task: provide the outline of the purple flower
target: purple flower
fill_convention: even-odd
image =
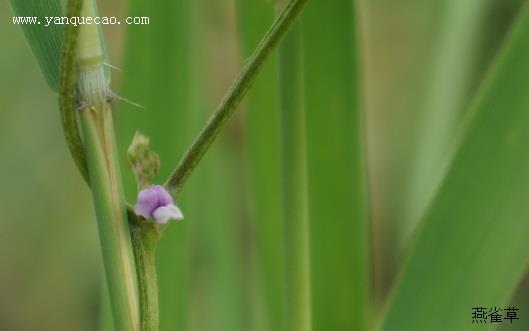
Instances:
[[[179,208],[175,204],[170,194],[160,185],[154,185],[149,188],[139,191],[138,198],[135,208],[136,213],[148,219],[153,218],[157,224],[165,224],[170,220],[183,220],[183,215]]]

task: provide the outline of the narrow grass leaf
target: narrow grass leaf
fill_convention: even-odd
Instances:
[[[408,197],[404,201],[402,221],[399,233],[400,246],[405,245],[438,186],[446,170],[446,158],[450,148],[453,134],[458,131],[460,120],[476,89],[476,81],[480,79],[481,73],[476,73],[478,68],[477,59],[484,51],[483,39],[480,35],[487,23],[488,14],[494,6],[492,2],[475,0],[469,1],[454,0],[445,2],[442,17],[441,29],[433,56],[430,82],[431,86],[425,101],[419,127],[416,135],[413,162],[410,168]]]
[[[284,329],[295,331],[311,331],[310,265],[309,235],[307,195],[305,124],[303,89],[303,59],[302,55],[301,30],[299,23],[295,23],[292,29],[286,36],[279,48],[278,60],[279,64],[278,69],[280,112],[281,180],[282,218],[284,237],[285,281],[285,303],[284,314],[286,323]]]
[[[230,184],[234,178],[220,143],[216,149],[210,151],[186,188],[186,195],[190,194],[189,198],[191,202],[187,221],[191,222],[190,239],[191,270],[190,277],[193,281],[187,284],[193,294],[190,298],[189,305],[190,315],[189,329],[199,331],[216,330],[220,331],[245,330],[241,326],[241,322],[244,317],[241,313],[245,308],[240,305],[242,286],[240,281],[239,248],[236,218],[237,210],[232,199],[234,191]]]
[[[249,160],[250,190],[251,197],[250,216],[255,232],[257,244],[258,282],[257,294],[264,296],[264,305],[265,325],[260,326],[265,330],[283,331],[283,251],[282,242],[277,240],[283,236],[280,207],[279,168],[279,145],[278,112],[273,110],[278,107],[276,68],[276,61],[274,56],[266,64],[248,95],[246,103],[246,131],[247,151]],[[238,16],[243,58],[248,57],[262,37],[273,20],[274,14],[273,5],[262,0],[238,0]]]
[[[314,1],[308,5],[304,14],[305,98],[306,105],[310,227],[311,237],[312,305],[313,327],[314,331],[339,330],[368,330],[368,296],[369,290],[368,233],[364,188],[363,127],[359,96],[359,52],[357,46],[357,15],[354,0],[337,0],[332,2]]]
[[[59,70],[61,57],[63,34],[63,30],[62,25],[51,24],[47,27],[45,17],[58,17],[62,16],[61,4],[59,0],[9,0],[15,16],[26,18],[36,17],[39,24],[20,24],[23,30],[31,48],[43,73],[48,84],[52,90],[58,91],[59,85]]]
[[[527,201],[529,197],[529,155],[526,150],[529,139],[529,96],[525,88],[529,83],[529,66],[525,65],[529,56],[529,6],[525,5],[511,33],[482,86],[463,124],[463,130],[456,141],[453,160],[436,196],[426,214],[410,255],[394,291],[385,318],[381,321],[380,330],[468,330],[472,325],[472,307],[478,306],[504,308],[521,278],[529,260],[529,227],[525,221],[529,212]]]
[[[243,318],[241,302],[242,292],[240,256],[240,233],[238,216],[242,208],[241,202],[234,198],[238,175],[229,160],[228,150],[235,146],[226,146],[229,141],[224,134],[205,156],[185,187],[182,196],[189,200],[190,206],[187,214],[190,230],[189,254],[190,258],[189,287],[192,295],[189,300],[189,329],[197,331],[216,330],[220,331],[243,330],[241,322]],[[212,53],[213,46],[226,47],[227,35],[219,23],[226,19],[225,15],[229,11],[227,4],[213,0],[190,3],[192,34],[192,55],[191,66],[192,70],[191,89],[192,112],[187,123],[193,133],[198,133],[208,118],[210,110],[219,101],[216,96],[212,98],[210,93],[223,80],[211,73],[218,71],[219,60],[226,50],[219,49]],[[211,40],[212,33],[223,42],[215,43]],[[209,17],[217,17],[217,20],[210,20]]]

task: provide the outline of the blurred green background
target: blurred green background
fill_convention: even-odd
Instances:
[[[56,95],[47,87],[20,28],[11,23],[12,14],[6,1],[0,3],[0,39],[4,42],[0,56],[0,249],[0,330],[95,330],[105,323],[101,260],[94,213],[89,192],[68,154],[61,130]],[[279,193],[277,87],[274,83],[276,64],[272,58],[244,105],[256,113],[240,112],[215,144],[185,190],[182,203],[186,220],[171,227],[159,248],[162,330],[276,330],[278,307],[269,304],[280,293],[281,261],[272,257],[281,255]],[[145,106],[142,110],[118,101],[115,109],[122,163],[125,170],[124,152],[136,129],[151,137],[153,146],[162,156],[161,181],[167,175],[229,86],[247,55],[273,19],[273,5],[263,0],[199,0],[195,1],[165,1],[165,6],[152,6],[144,1],[100,2],[100,12],[109,16],[150,16],[150,26],[104,26],[110,62],[123,70],[113,72],[112,88],[122,96]],[[371,271],[369,285],[374,307],[373,319],[382,309],[412,234],[405,198],[408,191],[421,121],[438,66],[435,55],[447,34],[460,32],[445,29],[448,1],[392,0],[363,0],[357,11],[362,71],[368,181]],[[467,49],[464,81],[449,84],[460,84],[461,95],[447,95],[447,99],[456,98],[455,112],[460,114],[468,104],[520,7],[522,0],[483,1],[480,21],[464,20],[459,29],[475,29],[472,48]],[[505,326],[505,330],[528,330],[529,318],[523,310],[529,303],[523,296],[529,290],[524,280],[513,300],[522,310],[520,323]],[[128,200],[134,201],[135,190],[130,173],[124,170]],[[278,241],[261,241],[263,232]],[[261,153],[256,153],[252,146],[261,146]]]

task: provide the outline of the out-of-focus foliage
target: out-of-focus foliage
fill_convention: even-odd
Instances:
[[[419,233],[388,307],[387,315],[383,321],[382,330],[397,330],[405,328],[409,330],[465,330],[470,322],[468,312],[478,301],[480,306],[504,308],[523,274],[529,259],[529,229],[522,220],[529,215],[529,210],[526,199],[529,194],[529,177],[525,170],[529,165],[529,156],[526,150],[526,142],[529,138],[529,99],[524,90],[528,83],[529,66],[523,64],[529,55],[529,49],[526,39],[529,34],[529,6],[525,6],[508,40],[491,68],[462,124],[462,132],[458,132],[453,149],[454,157],[447,173],[423,220]],[[404,314],[409,311],[414,311],[412,315]]]
[[[370,282],[369,278],[370,268],[368,260],[368,229],[364,149],[365,117],[362,110],[361,53],[358,47],[360,26],[359,15],[355,1],[338,0],[330,3],[316,1],[307,7],[304,18],[304,59],[305,97],[307,128],[307,155],[310,227],[311,237],[311,267],[313,311],[312,315],[314,331],[335,330],[363,330],[368,328]]]
[[[3,0],[0,4],[0,38],[6,43],[0,54],[0,176],[0,216],[0,330],[83,330],[90,331],[96,329],[99,300],[99,282],[102,272],[95,220],[91,205],[90,193],[69,156],[62,132],[55,94],[50,91],[20,27],[12,24],[12,15],[7,3]]]
[[[255,233],[257,254],[255,260],[249,263],[255,267],[254,280],[263,285],[256,288],[256,300],[263,298],[261,318],[256,317],[255,321],[261,326],[255,330],[266,330],[270,329],[279,331],[283,329],[284,280],[283,270],[284,264],[283,255],[283,226],[281,222],[279,168],[279,112],[275,111],[279,104],[276,87],[277,71],[275,57],[272,57],[264,67],[247,97],[245,111],[246,124],[245,129],[245,138],[249,172],[249,218]],[[274,17],[274,4],[259,0],[238,0],[238,21],[242,58],[248,57],[262,37],[267,28]]]
[[[465,94],[454,108],[463,109],[475,92],[495,51],[500,47],[522,0],[493,0],[488,10],[471,11],[472,17],[451,25],[452,14],[465,14],[458,9],[446,10],[447,1],[401,0],[358,1],[355,12],[353,2],[310,0],[302,21],[308,149],[309,203],[311,222],[313,321],[315,330],[339,330],[363,319],[367,301],[376,313],[384,303],[408,247],[414,248],[394,298],[396,310],[388,310],[386,327],[404,325],[426,331],[421,319],[431,317],[429,307],[450,309],[443,330],[465,317],[471,326],[470,298],[483,300],[472,304],[497,305],[507,303],[524,269],[525,212],[521,199],[526,197],[523,147],[525,115],[517,106],[526,105],[521,93],[507,97],[522,88],[528,65],[525,50],[499,66],[496,77],[509,72],[501,84],[491,81],[476,106],[476,115],[437,198],[423,224],[416,244],[409,246],[416,237],[399,242],[408,208],[425,208],[410,201],[409,188],[412,179],[426,186],[412,169],[419,136],[429,133],[421,124],[429,98],[431,109],[445,109],[445,98],[437,94],[431,71],[462,64],[460,74],[442,81],[442,86]],[[63,139],[55,94],[49,90],[20,28],[12,23],[8,2],[0,2],[0,37],[4,46],[0,55],[0,250],[0,330],[96,330],[104,313],[101,258],[89,191],[74,167]],[[183,192],[181,206],[187,219],[170,227],[158,249],[161,310],[161,330],[280,331],[283,324],[284,266],[280,198],[278,110],[276,64],[273,58],[258,78],[240,114],[215,143]],[[101,16],[150,16],[149,26],[103,26],[111,64],[123,69],[113,73],[113,91],[146,107],[141,109],[119,102],[115,113],[128,201],[134,201],[136,189],[125,161],[125,151],[136,129],[148,135],[163,164],[157,181],[165,178],[228,87],[249,54],[274,18],[274,3],[262,0],[208,0],[99,2]],[[475,49],[449,63],[443,62],[442,45],[456,42]],[[483,226],[500,206],[520,204],[519,217],[499,214],[501,222]],[[361,156],[355,131],[365,122],[364,151],[369,162],[364,170],[359,169]],[[489,244],[472,257],[462,243],[477,243],[477,235],[483,235]],[[358,62],[364,120],[358,118],[355,87]],[[513,303],[526,310],[526,282],[521,282]],[[367,239],[372,240],[371,271],[362,262]],[[365,179],[370,210],[362,210],[359,189]],[[398,313],[409,304],[425,310],[420,314]],[[526,330],[527,322],[523,318],[506,330]],[[368,214],[373,236],[365,235],[364,213]],[[442,135],[453,136],[459,124],[457,120]],[[492,287],[497,290],[486,297],[475,289]],[[463,297],[456,310],[447,296]],[[456,292],[454,278],[467,284]],[[474,179],[483,174],[478,180],[489,189],[479,189]],[[478,273],[478,268],[493,273],[497,278]],[[427,299],[417,300],[416,295],[430,293]],[[490,203],[498,197],[503,191],[505,199]],[[454,1],[464,9],[471,4]],[[484,267],[495,256],[488,270]]]
[[[460,127],[461,119],[477,89],[479,83],[485,74],[481,64],[489,64],[487,49],[484,45],[486,40],[481,35],[488,22],[489,13],[494,7],[491,1],[455,1],[445,1],[443,6],[435,44],[433,48],[431,64],[429,71],[429,84],[419,117],[417,130],[413,140],[414,150],[411,155],[406,196],[401,211],[398,237],[399,249],[405,246],[444,175],[448,161],[449,151],[453,144],[453,135]],[[479,54],[485,54],[479,61],[475,60]]]

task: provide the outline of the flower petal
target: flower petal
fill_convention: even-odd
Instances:
[[[139,192],[137,202],[135,206],[135,212],[140,215],[146,218],[151,218],[154,211],[159,207],[158,202],[158,194],[156,191],[149,188]]]
[[[156,191],[158,198],[158,202],[159,206],[164,206],[171,205],[175,204],[172,197],[164,187],[159,185],[153,185],[150,189],[154,191]]]
[[[169,205],[167,206],[163,206],[156,209],[153,213],[153,217],[158,224],[165,224],[170,220],[181,220],[184,218],[182,213],[178,207],[174,205]]]
[[[135,208],[136,213],[146,218],[152,218],[154,211],[161,207],[172,205],[174,205],[173,199],[170,195],[165,188],[159,185],[154,185],[146,189],[140,191],[138,195],[138,199]]]

